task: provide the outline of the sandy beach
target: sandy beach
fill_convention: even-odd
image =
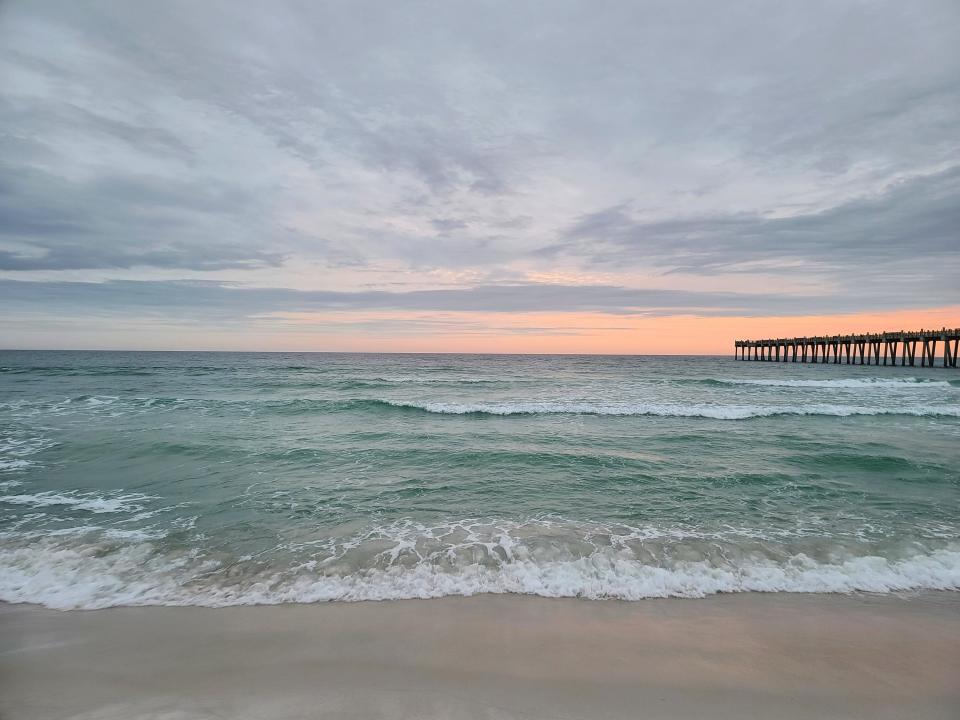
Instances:
[[[0,716],[7,720],[101,720],[224,718],[587,718],[956,718],[960,709],[960,594],[935,592],[910,596],[727,595],[701,600],[589,601],[512,596],[211,609],[150,607],[60,612],[29,605],[0,605]]]

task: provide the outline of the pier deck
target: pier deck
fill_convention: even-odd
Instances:
[[[735,359],[756,361],[880,365],[897,365],[898,353],[901,365],[917,366],[917,349],[920,349],[919,366],[935,367],[938,343],[943,341],[942,368],[956,368],[960,333],[960,328],[951,329],[943,328],[938,330],[903,331],[868,334],[783,338],[735,341]]]

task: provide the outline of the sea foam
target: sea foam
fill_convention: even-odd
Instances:
[[[960,588],[960,550],[942,549],[894,560],[878,556],[861,556],[823,563],[799,553],[782,561],[762,560],[717,565],[707,561],[682,561],[666,567],[644,564],[623,551],[607,550],[576,559],[539,561],[531,557],[517,557],[494,566],[474,562],[447,568],[431,563],[370,569],[346,574],[317,574],[309,563],[225,582],[218,574],[222,564],[212,560],[198,561],[188,555],[157,553],[151,543],[133,543],[108,552],[99,546],[60,546],[52,539],[5,551],[0,559],[0,601],[38,603],[56,609],[99,608],[122,605],[183,605],[216,606],[430,598],[455,595],[516,593],[552,597],[634,600],[662,597],[697,598],[719,593],[752,592],[847,593],[861,591],[880,593],[926,589],[953,590]]]
[[[24,505],[34,508],[39,508],[55,506],[66,506],[95,513],[136,512],[143,509],[142,502],[156,498],[141,493],[121,494],[103,497],[92,493],[67,492],[63,493],[49,491],[33,494],[11,495],[0,496],[0,503],[19,505]]]
[[[108,607],[118,605],[189,605],[212,606],[429,598],[487,593],[510,593],[557,597],[633,600],[658,597],[694,598],[733,592],[881,593],[924,589],[960,589],[960,547],[955,539],[913,541],[881,546],[841,537],[825,544],[823,539],[779,538],[759,528],[728,528],[711,534],[696,528],[610,525],[541,518],[524,521],[466,519],[428,526],[408,520],[370,526],[352,534],[275,548],[266,564],[254,555],[226,556],[164,543],[164,532],[84,525],[49,533],[6,536],[0,558],[0,601],[37,603],[60,609]]]
[[[887,415],[960,417],[960,406],[944,405],[883,407],[856,406],[835,404],[819,404],[766,406],[758,405],[709,405],[626,402],[621,403],[549,401],[467,403],[449,402],[424,402],[393,400],[380,400],[381,404],[402,409],[417,410],[438,414],[465,415],[469,414],[492,415],[584,414],[618,416],[648,416],[734,420],[785,415],[842,417],[860,415],[868,416]]]
[[[744,378],[710,379],[706,382],[721,385],[747,385],[790,388],[848,389],[913,389],[918,387],[923,388],[954,388],[951,382],[917,377],[889,378],[868,377],[866,378],[835,378],[823,379],[801,378]]]

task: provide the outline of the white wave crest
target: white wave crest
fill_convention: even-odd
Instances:
[[[143,509],[142,501],[157,499],[152,496],[139,493],[102,497],[92,493],[58,493],[50,491],[32,494],[0,496],[0,502],[10,504],[27,506],[37,508],[56,506],[66,506],[95,513],[137,512]]]
[[[582,414],[624,416],[696,417],[726,420],[735,420],[782,415],[848,416],[861,415],[894,415],[960,417],[960,405],[878,407],[818,404],[796,406],[722,405],[692,405],[644,403],[582,402],[548,401],[475,403],[425,402],[382,400],[385,404],[401,408],[420,409],[431,413],[460,415],[466,414],[513,415],[555,414]]]
[[[698,598],[718,593],[763,592],[846,593],[861,591],[883,593],[918,589],[960,590],[960,550],[941,549],[896,559],[870,555],[819,562],[801,553],[784,560],[753,558],[717,564],[708,560],[675,561],[670,567],[646,564],[624,549],[607,548],[582,557],[546,560],[519,552],[497,565],[469,562],[447,566],[426,562],[337,573],[316,572],[316,561],[243,578],[218,576],[219,561],[197,559],[190,553],[178,555],[158,552],[153,544],[145,541],[108,550],[95,544],[80,546],[58,544],[54,537],[0,553],[0,601],[39,603],[56,609],[99,608],[122,605],[182,605],[217,606],[429,598],[487,593],[630,600],[660,597]]]
[[[494,378],[478,376],[459,376],[455,375],[443,376],[426,375],[373,375],[357,376],[344,378],[345,381],[352,382],[388,383],[404,384],[408,383],[415,384],[483,384],[497,382],[501,382],[505,379],[501,377]]]
[[[112,404],[119,400],[119,396],[82,396],[75,398],[67,399],[63,404],[81,404],[90,407],[94,407]]]
[[[0,472],[8,472],[21,471],[33,465],[34,461],[27,458],[30,456],[36,454],[56,444],[52,439],[44,437],[25,437],[7,436],[0,438]]]
[[[873,388],[927,388],[931,387],[940,388],[955,388],[950,382],[917,377],[895,378],[881,378],[871,377],[867,378],[802,379],[760,378],[736,378],[717,380],[720,384],[783,387],[856,389]]]

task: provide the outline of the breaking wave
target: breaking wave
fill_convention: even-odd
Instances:
[[[942,417],[960,417],[960,406],[876,407],[823,404],[811,404],[796,406],[720,405],[693,405],[641,403],[572,402],[556,401],[471,403],[398,401],[390,400],[372,400],[364,402],[397,408],[438,414],[461,415],[500,415],[579,414],[619,416],[646,416],[706,418],[725,420],[735,420],[786,415],[812,416],[896,415]]]
[[[878,553],[855,554],[840,547],[816,557],[804,552],[765,554],[759,551],[715,551],[716,541],[703,543],[698,555],[689,543],[659,554],[655,549],[673,541],[653,533],[647,541],[635,537],[629,542],[597,544],[587,535],[562,541],[524,536],[522,527],[478,535],[466,525],[467,535],[458,541],[439,537],[405,535],[380,544],[368,567],[349,566],[350,553],[359,552],[362,542],[340,544],[309,559],[292,559],[282,567],[258,565],[252,557],[226,559],[204,556],[194,551],[162,550],[144,534],[93,533],[97,528],[78,528],[84,537],[100,538],[77,543],[64,536],[48,536],[4,550],[0,557],[0,601],[38,603],[57,609],[98,608],[122,605],[183,605],[216,606],[428,598],[486,593],[629,600],[662,597],[694,598],[732,592],[877,593],[924,589],[955,590],[960,588],[960,549],[955,544],[886,557]]]
[[[867,378],[799,379],[777,378],[741,378],[721,379],[709,378],[697,381],[708,385],[729,386],[746,385],[791,388],[854,389],[877,388],[907,388],[919,385],[926,387],[955,387],[954,382],[946,380],[936,380],[920,377],[886,378],[871,377]]]
[[[115,494],[104,497],[93,493],[69,492],[59,493],[50,491],[33,494],[11,495],[0,495],[0,503],[27,506],[33,508],[41,508],[57,506],[63,506],[95,513],[137,512],[143,509],[143,502],[157,498],[140,493],[120,494]]]
[[[284,415],[401,411],[448,415],[520,416],[570,414],[608,416],[648,416],[734,420],[778,416],[819,416],[828,417],[867,416],[960,417],[960,404],[953,402],[952,392],[949,397],[908,397],[863,395],[864,404],[849,404],[841,402],[810,402],[785,396],[767,403],[737,403],[736,395],[714,402],[687,402],[671,398],[662,400],[583,398],[518,399],[436,400],[381,397],[295,397],[262,399],[256,398],[171,397],[84,395],[58,400],[0,402],[0,409],[11,410],[15,417],[41,416],[58,417],[78,414],[120,416],[128,413],[141,414],[154,412],[193,411],[203,414]],[[767,385],[778,387],[854,388],[853,380],[821,381],[743,379],[734,381],[709,381],[732,385]],[[6,446],[0,437],[0,462],[20,452]],[[381,387],[362,380],[355,385],[356,389]],[[617,397],[615,387],[606,393],[608,397]],[[934,382],[913,384],[932,387]],[[619,397],[630,396],[625,390]]]

